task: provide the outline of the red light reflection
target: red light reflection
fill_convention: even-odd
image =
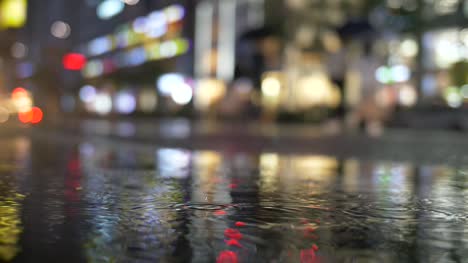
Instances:
[[[238,221],[238,222],[235,223],[235,226],[238,227],[242,227],[246,226],[246,223]]]
[[[238,257],[236,253],[232,251],[222,251],[219,255],[216,262],[219,263],[237,263],[238,261]]]
[[[228,246],[235,246],[241,248],[242,248],[242,246],[239,242],[238,240],[234,239],[229,239],[231,240],[227,240],[225,241]]]
[[[300,262],[303,263],[317,263],[317,258],[314,250],[312,249],[303,249],[305,250],[301,250],[300,255]]]
[[[227,214],[226,211],[222,210],[218,210],[212,213],[217,216],[222,216]]]
[[[241,238],[242,240],[242,235],[238,230],[230,228],[226,229],[224,233],[227,238],[240,240]]]
[[[314,251],[318,251],[319,249],[317,245],[315,243],[314,245],[313,243],[312,248]]]

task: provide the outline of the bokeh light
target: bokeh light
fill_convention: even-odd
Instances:
[[[164,11],[168,22],[171,23],[176,22],[180,20],[182,20],[185,15],[185,10],[183,6],[179,5],[174,5],[167,7]]]
[[[172,89],[175,89],[185,84],[185,81],[184,76],[178,73],[169,73],[167,74],[161,75],[157,81],[157,87],[159,92],[164,96],[170,96],[172,92]]]
[[[65,69],[74,71],[78,71],[82,69],[85,66],[86,62],[86,58],[84,55],[77,53],[67,53],[63,58],[63,65]]]
[[[401,87],[399,91],[399,101],[401,105],[408,107],[413,106],[416,104],[418,95],[415,88],[413,86],[407,85],[405,85]]]
[[[55,21],[52,25],[50,30],[52,35],[57,38],[61,39],[65,39],[69,37],[71,33],[71,28],[69,24],[63,21]]]
[[[106,20],[111,18],[119,14],[124,10],[125,6],[125,5],[122,1],[118,0],[105,0],[99,4],[96,11],[97,11],[97,16],[101,19]]]
[[[271,97],[274,97],[279,96],[281,88],[281,83],[278,79],[271,77],[267,77],[262,81],[262,85],[261,87],[263,95]]]
[[[139,100],[139,108],[142,112],[146,113],[150,113],[155,111],[157,107],[158,104],[157,95],[154,89],[145,88],[140,92],[138,102]]]
[[[18,118],[20,121],[21,122],[25,124],[29,123],[34,124],[38,124],[42,121],[43,117],[43,113],[41,109],[37,107],[34,107],[29,110],[30,111],[20,112],[18,114]]]
[[[32,115],[30,120],[32,124],[37,124],[41,122],[43,118],[43,113],[41,109],[37,107],[33,107],[31,110]]]
[[[28,91],[25,89],[21,87],[18,87],[14,89],[11,94],[11,98],[14,100],[24,97],[28,96]]]
[[[392,67],[391,68],[391,80],[397,82],[405,82],[409,80],[411,76],[411,73],[409,68],[405,65],[396,65]]]
[[[95,100],[97,93],[97,92],[95,87],[90,85],[84,85],[80,90],[79,95],[82,102],[87,103],[91,103]]]
[[[419,48],[417,42],[413,39],[406,39],[402,41],[400,47],[400,52],[403,56],[408,57],[413,57],[417,55],[419,51]]]
[[[382,66],[378,68],[375,73],[375,77],[378,82],[385,84],[390,83],[392,78],[392,74],[391,69],[385,66]]]
[[[184,105],[188,104],[192,100],[193,94],[192,87],[191,87],[186,83],[182,83],[182,84],[175,88],[171,90],[171,97],[175,103],[179,104],[180,105]]]
[[[26,57],[28,53],[28,49],[25,44],[24,44],[20,42],[16,42],[12,45],[11,49],[11,53],[14,58],[20,59]]]
[[[163,12],[161,11],[153,11],[148,17],[147,25],[146,30],[147,30],[146,34],[150,37],[155,38],[157,38],[163,35],[167,32],[167,19]]]
[[[133,93],[129,91],[125,90],[118,92],[115,98],[115,108],[118,113],[125,114],[130,114],[134,112],[136,108],[136,99]]]
[[[138,4],[140,0],[122,0],[125,4],[130,5],[134,5]]]
[[[146,17],[138,17],[133,21],[132,26],[133,30],[138,33],[143,33],[147,30],[147,26],[148,20]]]
[[[448,87],[445,92],[445,98],[447,102],[447,105],[452,108],[456,108],[460,107],[463,103],[463,99],[457,87],[455,87],[451,86],[453,87]]]
[[[25,112],[20,112],[18,113],[18,117],[19,121],[26,124],[26,123],[30,123],[32,119],[33,115],[32,111],[27,111]]]
[[[27,0],[4,0],[0,2],[0,28],[20,28],[25,24],[27,16]]]
[[[33,103],[32,99],[28,91],[21,87],[17,87],[12,91],[11,95],[11,99],[16,111],[21,112],[25,112],[30,111],[31,107],[32,107]]]
[[[97,114],[101,115],[105,115],[109,114],[112,110],[113,103],[110,95],[106,93],[100,93],[96,95],[94,102],[94,109]]]

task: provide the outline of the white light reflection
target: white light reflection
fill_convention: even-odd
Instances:
[[[188,176],[189,172],[189,167],[191,159],[191,155],[190,151],[179,149],[162,148],[156,151],[156,162],[158,171],[160,176],[164,178],[184,178]]]

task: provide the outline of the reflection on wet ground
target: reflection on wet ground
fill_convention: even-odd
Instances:
[[[35,262],[303,262],[464,262],[468,256],[467,170],[462,166],[432,165],[419,165],[386,161],[366,161],[355,159],[337,159],[332,156],[281,154],[270,152],[255,154],[226,151],[207,151],[169,148],[143,149],[113,144],[84,141],[80,143],[54,143],[24,138],[0,140],[0,261]]]

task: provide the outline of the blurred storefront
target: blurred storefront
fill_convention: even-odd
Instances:
[[[252,89],[249,78],[246,82],[232,82],[237,78],[236,73],[240,58],[239,53],[239,40],[244,33],[263,26],[265,17],[265,0],[244,0],[240,1],[228,0],[219,1],[205,0],[198,2],[195,12],[195,53],[194,74],[196,81],[194,109],[203,116],[213,118],[217,115],[226,115],[235,114],[241,111],[239,105],[243,104],[243,96],[249,97]]]
[[[109,32],[79,45],[76,49],[87,57],[87,63],[81,71],[84,83],[80,89],[79,97],[86,111],[104,116],[111,114],[120,115],[144,114],[148,115],[167,114],[176,114],[182,111],[190,103],[193,92],[193,86],[191,78],[191,53],[192,45],[190,24],[192,23],[190,15],[187,10],[189,3],[167,4],[160,3],[156,8],[146,8],[124,23],[120,23]]]
[[[288,10],[287,28],[284,33],[285,46],[281,82],[281,88],[265,89],[264,96],[270,97],[274,93],[278,97],[276,105],[278,111],[305,115],[305,119],[322,119],[346,114],[352,122],[384,122],[391,119],[395,112],[415,108],[428,108],[440,103],[442,107],[461,107],[465,98],[463,94],[468,94],[466,28],[468,17],[466,10],[468,1],[401,1],[397,0],[379,1],[292,1],[286,1]],[[266,74],[268,86],[272,83]]]
[[[41,2],[21,0],[0,0],[0,12],[1,60],[0,90],[8,92],[19,86],[26,88],[44,108],[47,116],[67,113],[97,116],[176,116],[218,118],[248,118],[279,121],[318,122],[331,119],[346,119],[353,123],[390,121],[396,113],[417,108],[461,108],[468,99],[467,61],[468,55],[468,0],[315,0],[184,0],[178,1],[122,0],[101,0],[75,1],[69,5],[60,0],[48,0]]]

